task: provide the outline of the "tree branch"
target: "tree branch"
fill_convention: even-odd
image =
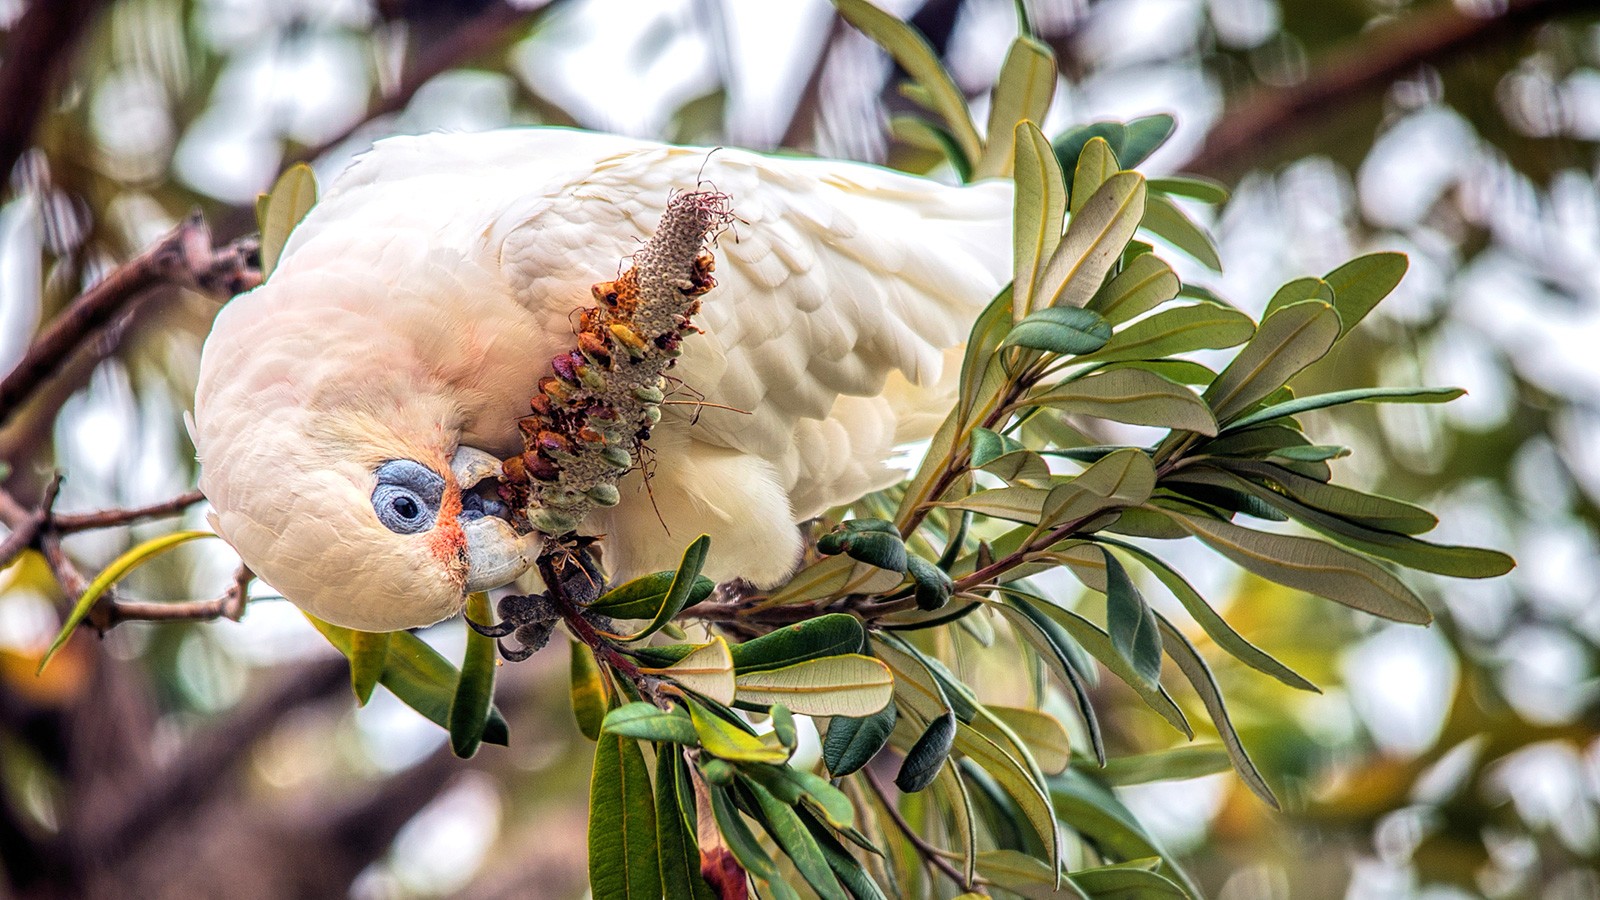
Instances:
[[[41,115],[55,95],[55,84],[65,68],[72,49],[96,18],[102,0],[33,0],[10,32],[3,61],[0,65],[0,105],[7,113],[0,117],[0,180],[7,180],[20,157],[30,146]]]
[[[199,490],[194,489],[167,500],[141,507],[122,509],[109,509],[77,514],[53,514],[50,518],[50,524],[55,530],[65,533],[121,526],[147,519],[160,518],[178,515],[206,498]],[[0,563],[8,558],[0,553]]]
[[[1306,80],[1285,88],[1259,88],[1241,100],[1214,126],[1195,155],[1181,167],[1184,171],[1213,176],[1235,175],[1262,157],[1261,147],[1281,144],[1285,138],[1322,124],[1336,110],[1355,97],[1380,92],[1421,65],[1440,63],[1492,43],[1505,41],[1538,24],[1563,15],[1594,9],[1593,4],[1582,0],[1512,0],[1502,14],[1481,17],[1469,15],[1450,3],[1439,3],[1366,32],[1334,53]]]

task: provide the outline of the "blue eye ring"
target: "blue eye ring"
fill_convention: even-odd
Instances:
[[[434,471],[411,460],[391,460],[378,467],[374,473],[377,483],[371,497],[373,509],[381,524],[397,534],[418,534],[432,529],[436,521],[445,485],[444,478]]]

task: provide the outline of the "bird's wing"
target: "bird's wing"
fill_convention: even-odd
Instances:
[[[619,260],[653,230],[672,192],[700,188],[726,192],[738,221],[716,241],[718,288],[709,294],[697,322],[707,334],[688,341],[675,375],[682,379],[679,401],[703,396],[706,405],[669,407],[678,417],[693,419],[691,439],[756,455],[770,461],[791,497],[797,519],[894,481],[882,464],[896,441],[927,436],[928,407],[942,402],[954,380],[941,377],[947,350],[963,341],[977,312],[996,294],[1009,268],[1012,185],[1005,181],[956,188],[862,164],[760,156],[742,151],[680,148],[611,138],[574,149],[563,140],[573,132],[525,131],[531,142],[550,148],[544,165],[561,170],[560,179],[510,205],[488,235],[514,287],[561,332],[574,308],[591,304],[589,284],[616,276]],[[613,149],[607,156],[576,160],[594,149]]]

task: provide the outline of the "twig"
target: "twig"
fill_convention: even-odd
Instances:
[[[1500,15],[1472,16],[1450,3],[1437,4],[1360,34],[1350,45],[1334,53],[1305,80],[1286,88],[1260,88],[1229,110],[1207,136],[1198,153],[1180,168],[1197,174],[1227,175],[1261,159],[1263,147],[1277,146],[1307,128],[1328,121],[1330,111],[1349,107],[1352,99],[1384,89],[1419,66],[1440,63],[1490,43],[1512,39],[1530,27],[1562,15],[1594,9],[1593,3],[1582,0],[1512,0]]]
[[[886,788],[882,785],[875,774],[869,769],[862,769],[860,773],[896,826],[917,851],[927,865],[950,879],[964,891],[973,891],[975,886],[942,855],[942,851],[923,838],[906,820],[888,795]]]
[[[183,284],[210,295],[227,296],[249,289],[260,282],[260,274],[252,262],[256,245],[254,239],[242,239],[219,249],[214,249],[209,229],[200,215],[194,213],[142,254],[114,269],[109,275],[71,302],[32,342],[20,363],[0,382],[0,424],[4,424],[41,385],[59,371],[66,361],[90,336],[113,320],[152,287],[167,283]]]
[[[50,518],[51,527],[60,532],[65,533],[127,525],[145,519],[160,518],[177,515],[205,499],[200,490],[191,490],[170,499],[140,507],[121,509],[109,509],[77,514],[53,514]],[[0,554],[0,560],[7,558]]]
[[[61,477],[58,473],[48,483],[38,506],[31,511],[24,508],[7,492],[0,490],[0,518],[11,528],[11,532],[0,545],[0,569],[8,566],[14,558],[37,543],[42,531],[51,520],[50,510],[59,491]]]
[[[248,589],[255,576],[248,567],[242,565],[237,569],[230,585],[220,597],[176,602],[156,602],[124,600],[110,596],[95,605],[88,619],[89,623],[102,633],[123,622],[132,621],[172,622],[177,621],[212,621],[222,617],[235,622],[242,618],[248,599]]]

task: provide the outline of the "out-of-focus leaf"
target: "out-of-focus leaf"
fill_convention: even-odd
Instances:
[[[1449,402],[1467,393],[1460,388],[1362,388],[1301,397],[1256,411],[1229,424],[1228,430],[1232,431],[1284,417],[1355,402],[1376,402],[1433,404]]]
[[[628,619],[652,619],[663,609],[677,573],[673,571],[665,571],[635,578],[607,592],[590,604],[589,610],[615,618]],[[711,579],[700,576],[695,579],[685,607],[691,606],[705,599],[716,586]]]
[[[1069,769],[1050,780],[1050,795],[1057,814],[1096,846],[1104,857],[1116,861],[1140,860],[1155,857],[1164,860],[1157,870],[1182,886],[1190,898],[1198,898],[1202,895],[1184,872],[1171,862],[1172,858],[1145,832],[1131,812],[1107,789],[1076,769]]]
[[[1099,313],[1114,326],[1135,318],[1176,297],[1180,286],[1180,281],[1168,264],[1152,254],[1143,254],[1132,260],[1091,298],[1085,307]]]
[[[569,663],[571,704],[580,732],[592,741],[597,740],[608,708],[608,700],[604,684],[590,649],[577,642],[571,642]]]
[[[316,202],[318,190],[312,168],[302,162],[288,168],[279,176],[270,192],[257,200],[257,214],[260,233],[260,256],[262,276],[269,276],[274,270],[291,233]]]
[[[992,716],[1002,722],[1024,742],[1033,754],[1042,772],[1046,775],[1060,774],[1071,762],[1070,739],[1062,723],[1052,715],[1038,710],[986,704],[986,708]],[[996,740],[996,734],[991,733],[992,725],[987,719],[981,717],[973,722],[973,726],[992,740]]]
[[[595,900],[655,900],[662,896],[661,873],[657,845],[657,826],[649,772],[637,742],[630,738],[603,734],[597,743],[591,780],[588,841],[590,886]]]
[[[492,702],[496,660],[494,639],[469,628],[466,635],[467,643],[460,675],[453,697],[449,718],[449,728],[453,752],[460,758],[469,758],[475,754],[479,746]],[[465,613],[470,620],[493,625],[493,612],[486,593],[479,592],[469,595]],[[354,679],[354,666],[352,662],[352,675]]]
[[[1151,178],[1148,182],[1150,190],[1169,195],[1181,196],[1214,205],[1225,203],[1229,197],[1229,191],[1223,183],[1207,178],[1191,175]]]
[[[931,721],[908,751],[896,775],[895,784],[904,793],[920,792],[932,783],[947,760],[954,743],[957,727],[957,721],[953,712],[947,712]]]
[[[155,538],[137,545],[121,554],[94,577],[77,599],[71,611],[37,666],[36,673],[42,673],[45,667],[86,617],[97,601],[119,580],[137,567],[177,546],[199,539],[219,537],[215,533],[204,531],[181,531]]]
[[[1145,189],[1142,176],[1132,172],[1122,172],[1107,179],[1068,224],[1065,234],[1040,276],[1038,293],[1043,305],[1081,307],[1099,290],[1105,277],[1131,238],[1144,211]]]
[[[982,146],[963,95],[922,35],[907,23],[863,0],[833,0],[844,18],[889,53],[895,60],[927,93],[933,108],[940,114],[969,164],[981,159]]]
[[[1353,553],[1318,540],[1296,536],[1258,532],[1225,522],[1168,512],[1180,525],[1236,564],[1268,580],[1320,596],[1384,618],[1416,624],[1428,623],[1433,618],[1422,601],[1407,587],[1387,571]]]
[[[662,600],[662,604],[646,627],[624,640],[635,641],[653,634],[685,608],[696,591],[699,574],[708,553],[710,541],[709,536],[702,534],[687,547],[670,585]]]
[[[1017,322],[1002,343],[1001,347],[1018,347],[1062,355],[1089,354],[1105,346],[1112,336],[1112,328],[1100,315],[1086,309],[1054,306],[1036,310]]]
[[[782,704],[772,704],[769,709],[769,715],[772,722],[774,734],[782,745],[792,750],[797,746],[798,736],[794,719],[790,710]]]
[[[378,683],[386,664],[389,648],[389,632],[367,632],[351,630],[351,650],[349,658],[352,689],[360,706],[365,706]]]
[[[890,132],[897,140],[941,154],[948,160],[960,181],[964,183],[972,180],[974,175],[972,165],[954,137],[946,128],[919,116],[902,114],[890,117]],[[902,86],[902,93],[928,99],[927,103],[920,103],[925,107],[932,106],[930,94],[905,89],[913,86],[907,84]]]
[[[1162,645],[1154,614],[1121,565],[1108,550],[1102,550],[1106,565],[1107,629],[1112,645],[1134,671],[1151,689],[1158,686],[1161,669]]]
[[[657,755],[655,790],[657,836],[657,849],[664,900],[717,900],[716,895],[701,874],[701,858],[696,838],[697,821],[684,816],[685,808],[693,808],[692,789],[689,785],[682,756],[674,747]]]
[[[1408,259],[1403,253],[1380,252],[1361,256],[1342,265],[1326,275],[1324,279],[1334,292],[1334,304],[1341,321],[1341,338],[1353,328],[1384,298],[1400,283],[1408,268]]]
[[[1197,350],[1233,347],[1249,340],[1255,332],[1255,325],[1249,317],[1237,311],[1209,304],[1198,304],[1167,309],[1127,326],[1119,332],[1100,350],[1081,358],[1082,362],[1106,362],[1160,359]]]
[[[1029,900],[1057,900],[1064,897],[1084,897],[1070,882],[1060,882],[1056,869],[1047,862],[1015,850],[1000,849],[982,852],[977,856],[976,867],[978,874],[998,886]]]
[[[1156,781],[1189,779],[1226,771],[1231,765],[1227,749],[1218,744],[1180,746],[1167,750],[1150,753],[1116,757],[1110,760],[1096,773],[1099,778],[1109,784],[1117,786],[1147,783]]]
[[[1149,425],[1197,432],[1201,434],[1216,434],[1217,424],[1209,407],[1190,390],[1150,372],[1138,369],[1120,368],[1065,382],[1028,397],[1026,403],[1131,424]]]
[[[789,754],[786,748],[765,743],[759,738],[704,708],[697,701],[689,700],[687,704],[696,735],[705,751],[721,759],[739,762],[781,763],[786,761]]]
[[[846,894],[834,876],[819,846],[793,808],[781,802],[758,783],[747,779],[742,784],[755,801],[766,828],[776,843],[790,859],[807,883],[823,900],[847,900]]]
[[[886,666],[879,660],[859,654],[846,654],[807,661],[784,667],[740,674],[737,679],[738,698],[741,702],[762,706],[780,703],[796,713],[820,716],[865,716],[882,709],[892,698],[894,681]]]
[[[993,90],[987,128],[987,144],[975,168],[977,178],[1011,175],[1016,125],[1024,121],[1035,123],[1042,122],[1049,110],[1056,86],[1057,72],[1054,54],[1048,46],[1024,34],[1016,39],[1008,52]],[[1042,140],[1043,153],[1053,158],[1048,142]]]
[[[698,647],[669,667],[662,669],[645,668],[641,670],[670,679],[685,688],[725,705],[733,702],[736,693],[735,682],[735,664],[727,642],[718,635],[708,643]]]
[[[1081,869],[1069,874],[1068,878],[1072,884],[1092,900],[1156,900],[1167,897],[1183,900],[1188,896],[1180,886],[1148,867],[1160,862],[1152,859],[1135,861],[1117,865]]]
[[[1209,667],[1189,640],[1164,618],[1160,616],[1160,623],[1169,654],[1199,695],[1213,722],[1237,772],[1255,794],[1275,809],[1280,808],[1276,798],[1244,748],[1228,714],[1221,692]]]
[[[680,708],[668,711],[647,702],[635,701],[616,708],[607,713],[602,724],[602,732],[643,740],[693,745],[698,743],[697,733],[688,714]]]
[[[859,770],[877,754],[887,742],[898,718],[896,706],[890,702],[877,712],[861,717],[835,717],[830,721],[826,737],[823,742],[823,758],[829,772],[836,778],[851,774]]]
[[[1148,231],[1163,238],[1213,271],[1220,272],[1222,268],[1216,246],[1210,235],[1198,225],[1175,203],[1162,194],[1156,193],[1148,198],[1145,214],[1140,226]]]
[[[1316,301],[1307,301],[1286,307],[1267,317],[1254,336],[1202,395],[1214,412],[1219,423],[1226,424],[1260,400],[1276,391],[1295,375],[1325,355],[1339,335],[1339,318],[1332,306]]]
[[[1074,166],[1069,212],[1076,216],[1096,191],[1113,175],[1122,170],[1107,140],[1100,137],[1093,137],[1085,144]]]

